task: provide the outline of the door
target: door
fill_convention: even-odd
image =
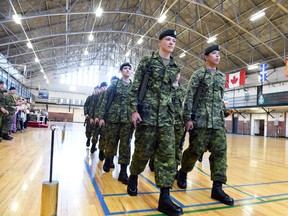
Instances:
[[[233,126],[232,133],[235,134],[237,134],[238,128],[238,117],[234,117],[233,115],[233,124],[232,122]]]

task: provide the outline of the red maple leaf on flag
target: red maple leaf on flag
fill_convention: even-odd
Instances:
[[[231,83],[233,84],[237,83],[238,79],[236,76],[233,76],[233,79],[231,79]]]

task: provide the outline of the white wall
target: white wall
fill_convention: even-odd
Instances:
[[[73,111],[73,122],[80,122],[80,123],[85,121],[85,118],[83,108],[74,108]]]

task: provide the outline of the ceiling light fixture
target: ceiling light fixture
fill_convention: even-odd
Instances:
[[[91,33],[88,37],[88,39],[89,41],[93,41],[94,37]]]
[[[131,51],[128,51],[125,55],[125,57],[129,57],[131,53]]]
[[[158,22],[161,23],[167,18],[165,14],[163,14],[158,18]]]
[[[250,21],[253,21],[251,22],[255,21],[260,18],[264,16],[265,14],[265,12],[263,12],[267,9],[264,9],[254,14],[250,17]]]
[[[84,52],[84,55],[88,55],[88,51],[87,48]]]
[[[186,56],[186,52],[185,51],[179,55],[179,58],[182,58]]]
[[[215,36],[209,37],[207,41],[207,43],[211,43],[217,40],[216,34]]]
[[[143,38],[141,37],[137,42],[137,44],[139,44],[143,43]]]
[[[42,69],[39,71],[42,73],[44,73],[44,70]]]
[[[256,64],[250,65],[246,68],[249,70],[259,69],[258,68],[259,64],[257,62]]]
[[[16,24],[21,24],[21,15],[17,14],[13,14],[15,15],[12,15],[12,17]]]
[[[29,43],[28,41],[27,46],[28,48],[32,49],[33,47],[30,41]]]
[[[103,12],[103,9],[99,7],[98,7],[95,12],[96,16],[97,17],[101,17]]]
[[[47,76],[46,75],[42,76],[46,79],[47,79]]]
[[[35,61],[36,62],[37,62],[38,64],[39,60],[36,56]]]

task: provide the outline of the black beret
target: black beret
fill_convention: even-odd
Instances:
[[[208,55],[210,53],[215,50],[218,51],[220,51],[220,46],[218,45],[213,45],[205,49],[204,54],[204,55]]]
[[[99,89],[101,87],[98,85],[93,88],[95,89]]]
[[[9,88],[9,90],[15,90],[16,88],[12,86],[12,87]]]
[[[108,84],[107,82],[103,82],[100,84],[100,88],[106,86],[107,88]]]
[[[0,80],[0,84],[4,84],[4,81]]]
[[[159,35],[159,40],[160,40],[166,36],[170,36],[176,38],[176,31],[173,29],[169,29],[164,31]]]
[[[132,68],[130,64],[131,63],[123,63],[120,67],[120,71],[122,71],[122,69],[126,66],[130,67],[131,68]]]

